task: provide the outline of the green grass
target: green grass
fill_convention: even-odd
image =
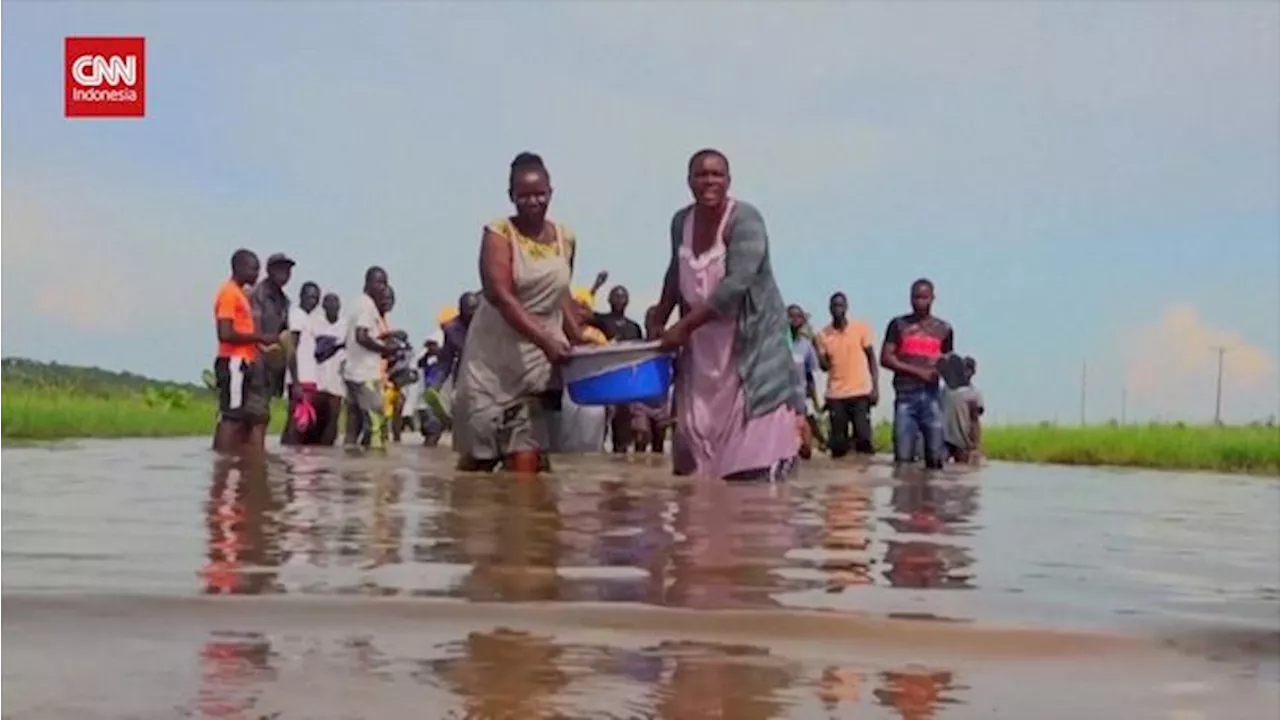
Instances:
[[[212,435],[216,420],[216,397],[206,386],[195,384],[157,381],[133,374],[6,357],[0,364],[3,372],[0,388],[0,436],[6,440],[37,441],[79,438],[104,438]],[[273,408],[273,428],[279,429],[283,421],[283,410]]]
[[[126,373],[5,359],[0,396],[0,436],[9,441],[41,441],[78,438],[150,437],[206,435],[212,433],[217,409],[213,393],[201,385],[157,382]],[[984,428],[986,457],[994,460],[1071,465],[1097,465],[1280,475],[1280,428],[1260,424],[1224,427],[1167,424],[1070,427],[1044,424]],[[886,452],[891,448],[891,427],[885,422],[876,427],[877,447]],[[283,402],[273,403],[273,432],[283,425]]]
[[[1191,469],[1238,473],[1280,475],[1280,429],[1273,426],[1190,426],[1182,424],[1153,424],[1149,425],[1110,425],[1075,427],[1034,426],[993,428],[984,439],[990,457],[1006,460],[1074,465],[1103,465],[1168,469]]]
[[[191,393],[187,396],[150,393],[122,393],[95,395],[55,388],[12,387],[6,383],[0,393],[0,405],[2,409],[0,435],[5,440],[51,440],[83,438],[167,437],[212,435],[216,423],[217,409],[215,397],[207,392]],[[282,400],[272,404],[271,430],[276,433],[283,428],[284,405]]]
[[[1180,423],[1133,425],[1060,426],[1044,423],[1039,425],[984,427],[984,450],[988,459],[1021,462],[1070,465],[1133,467],[1172,470],[1195,470],[1272,475],[1280,475],[1280,428],[1261,424],[1242,426],[1193,426]],[[885,423],[876,427],[876,446],[887,451],[892,446],[890,425]]]
[[[1065,427],[1048,425],[991,427],[985,430],[986,457],[995,460],[1072,465],[1103,465],[1175,470],[1208,470],[1224,472],[1280,475],[1280,428],[1263,426],[1218,427],[1168,424],[1148,425]],[[215,420],[216,408],[212,395],[206,392],[175,393],[143,392],[92,394],[61,388],[22,387],[6,383],[0,395],[4,440],[50,440],[91,437],[96,438],[187,436],[211,434]],[[884,423],[876,428],[877,446],[886,452],[891,446],[890,427]],[[279,404],[273,413],[273,428],[278,430],[283,416]]]
[[[0,392],[0,403],[2,407],[0,436],[6,439],[47,440],[70,438],[155,437],[212,434],[216,420],[216,404],[212,395],[196,396],[180,402],[160,402],[141,393],[118,393],[94,395],[58,388],[12,387],[6,382]]]

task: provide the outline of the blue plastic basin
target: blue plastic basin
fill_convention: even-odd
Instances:
[[[631,364],[567,383],[568,394],[574,403],[584,406],[615,405],[642,401],[666,394],[671,385],[673,372],[673,359],[670,355],[662,354]]]

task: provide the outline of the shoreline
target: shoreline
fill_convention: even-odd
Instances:
[[[1100,653],[1141,655],[1159,649],[1162,638],[1136,633],[1038,625],[1014,625],[902,618],[865,613],[787,608],[718,609],[713,610],[603,602],[463,602],[451,599],[404,597],[358,597],[271,595],[247,596],[181,596],[144,594],[25,592],[19,589],[3,603],[15,621],[45,620],[68,616],[82,618],[109,615],[113,621],[181,624],[196,616],[206,622],[232,619],[242,624],[261,623],[268,626],[326,624],[394,625],[432,621],[448,625],[484,625],[496,620],[564,635],[566,630],[642,634],[652,633],[721,642],[753,640],[774,644],[830,642],[845,646],[906,646],[938,655],[956,655],[956,647],[964,647],[963,655],[986,658],[1068,657]]]
[[[1177,455],[1144,454],[1131,448],[1110,449],[1104,446],[1090,446],[1084,435],[1095,429],[1124,434],[1126,429],[1138,434],[1150,428],[1133,425],[1129,427],[1040,428],[1035,425],[1011,425],[984,429],[989,449],[983,460],[1028,465],[1058,466],[1062,468],[1090,468],[1106,470],[1150,470],[1168,473],[1201,473],[1280,479],[1280,451],[1273,452],[1269,460],[1265,457],[1256,464],[1230,455],[1197,455],[1185,460]],[[46,448],[51,451],[71,447],[82,441],[128,441],[132,439],[174,439],[211,437],[212,427],[195,432],[184,428],[161,428],[138,434],[118,433],[53,435],[34,437],[0,435],[0,450],[23,448]],[[1239,428],[1187,427],[1182,429],[1189,433],[1207,432],[1228,433],[1255,429],[1250,427]],[[1028,433],[1047,434],[1040,447],[1023,446],[1020,442]],[[886,451],[887,443],[877,443],[878,451],[873,461],[891,461],[891,453]],[[408,432],[408,440],[400,444],[410,447],[419,445],[416,433]],[[271,433],[279,433],[280,423],[272,422]],[[830,460],[825,454],[818,454],[814,458]],[[1166,428],[1161,424],[1155,432]]]
[[[1280,427],[1260,424],[1231,426],[1187,425],[1182,423],[1068,426],[1041,424],[984,426],[983,441],[985,460],[1048,465],[1210,472],[1280,477]],[[10,382],[6,392],[0,393],[0,441],[13,446],[87,439],[165,438],[211,436],[216,426],[216,403],[210,392],[88,392],[71,388],[47,387]],[[891,425],[882,422],[874,427],[875,444],[882,455],[891,447]],[[286,403],[281,399],[272,402],[270,434],[283,430]]]
[[[6,704],[6,715],[26,718],[84,715],[155,716],[158,708],[203,717],[209,707],[229,707],[255,716],[357,717],[376,707],[378,716],[421,717],[426,706],[452,718],[490,707],[527,717],[554,705],[563,716],[599,717],[602,701],[644,717],[701,716],[708,706],[736,718],[742,708],[771,707],[771,716],[826,717],[837,704],[856,715],[932,717],[958,707],[965,716],[996,717],[1012,706],[1014,716],[1109,717],[1119,708],[1141,708],[1134,717],[1263,717],[1275,706],[1276,686],[1257,675],[1275,656],[1275,637],[1208,637],[1190,645],[1183,633],[1137,635],[962,625],[799,611],[702,611],[578,603],[453,603],[418,599],[245,597],[19,596],[4,599],[11,614],[9,648],[22,661],[19,681]],[[1083,698],[1073,688],[1090,688]]]

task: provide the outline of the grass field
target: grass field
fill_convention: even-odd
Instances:
[[[1192,426],[1179,423],[1081,426],[1057,426],[1049,424],[984,428],[984,450],[988,458],[1008,461],[1069,465],[1135,467],[1171,470],[1203,470],[1233,473],[1280,475],[1280,427],[1260,425],[1238,426]],[[877,448],[891,449],[891,428],[887,423],[876,427]]]
[[[4,439],[45,440],[77,438],[163,437],[167,436],[212,435],[216,419],[216,405],[212,394],[204,392],[122,392],[91,394],[54,388],[12,387],[7,384],[0,393],[2,435]]]
[[[1179,424],[1069,427],[1046,425],[987,427],[984,440],[988,459],[1073,465],[1100,465],[1280,475],[1280,428],[1257,425],[1238,427],[1187,426]],[[212,394],[200,388],[148,387],[141,390],[86,390],[50,385],[38,386],[6,381],[0,394],[2,435],[5,440],[51,440],[88,437],[99,438],[183,436],[211,434],[217,411]],[[890,427],[883,423],[876,428],[877,445],[883,452],[890,449]],[[273,428],[278,431],[284,414],[282,404],[273,406]]]
[[[7,440],[39,441],[78,438],[107,438],[212,435],[216,421],[216,399],[211,390],[200,384],[159,381],[130,373],[36,361],[20,358],[4,358],[0,363],[3,385],[0,391],[0,436]],[[279,430],[283,423],[283,410],[273,406],[272,428]]]

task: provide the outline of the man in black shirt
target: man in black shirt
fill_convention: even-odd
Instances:
[[[893,383],[895,394],[893,440],[895,464],[913,463],[916,453],[916,438],[923,435],[926,467],[941,468],[945,459],[944,440],[944,426],[937,364],[940,358],[952,352],[954,339],[952,327],[945,321],[932,315],[931,309],[934,298],[934,286],[928,279],[919,279],[911,285],[912,313],[894,318],[888,323],[881,352],[881,365],[894,372]]]
[[[447,382],[454,379],[460,362],[470,324],[479,305],[479,293],[468,291],[462,293],[458,300],[458,316],[440,326],[443,337],[439,352],[440,372],[433,376],[434,381],[427,384],[439,391]]]
[[[284,288],[290,280],[294,261],[283,253],[274,253],[267,258],[265,277],[255,285],[250,295],[251,305],[259,331],[273,335],[282,335],[288,333],[289,298],[285,295]],[[286,370],[296,377],[296,359],[291,351],[282,363],[266,362],[269,397],[276,398],[284,394]]]
[[[596,313],[591,320],[591,325],[599,329],[610,342],[643,340],[643,331],[639,325],[625,315],[629,300],[629,292],[623,285],[612,287],[608,297],[610,309],[609,313]],[[633,419],[632,409],[628,404],[610,407],[610,430],[613,452],[625,454],[633,443],[632,423]]]
[[[609,313],[596,313],[590,323],[599,329],[609,341],[630,341],[643,339],[643,331],[639,324],[628,318],[625,313],[629,303],[629,292],[624,286],[618,285],[611,289],[608,298],[610,309]]]

